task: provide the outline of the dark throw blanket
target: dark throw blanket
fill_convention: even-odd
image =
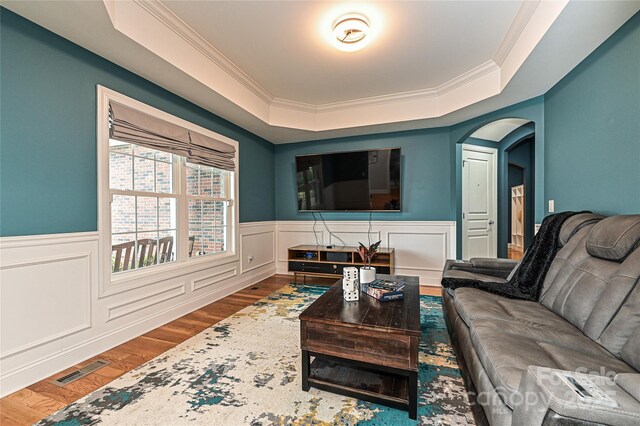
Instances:
[[[514,275],[507,283],[487,282],[472,279],[452,278],[443,277],[442,286],[448,289],[454,289],[462,287],[468,287],[475,288],[512,299],[538,301],[547,272],[558,250],[558,241],[561,228],[566,219],[576,214],[585,212],[564,212],[548,216],[544,219],[538,232],[535,236],[530,247],[526,252]]]

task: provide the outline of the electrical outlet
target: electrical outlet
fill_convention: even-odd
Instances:
[[[554,200],[549,200],[548,203],[548,210],[551,214],[552,213],[555,211],[555,207]]]

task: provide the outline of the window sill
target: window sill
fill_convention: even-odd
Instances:
[[[154,284],[170,279],[191,274],[219,266],[240,261],[237,253],[230,252],[227,253],[207,255],[157,266],[147,269],[128,272],[118,276],[111,275],[111,280],[107,282],[102,286],[99,298],[107,297],[124,292]]]

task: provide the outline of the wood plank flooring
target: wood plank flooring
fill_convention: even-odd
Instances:
[[[90,393],[195,335],[288,284],[293,281],[293,277],[286,275],[275,275],[264,280],[188,314],[72,367],[5,397],[0,400],[0,426],[30,425],[44,418],[58,410]],[[107,360],[110,364],[80,379],[61,387],[54,385],[51,381],[67,374],[72,370],[82,367],[100,358]],[[420,294],[440,295],[439,287],[421,287]],[[322,284],[333,284],[335,280],[320,280]]]

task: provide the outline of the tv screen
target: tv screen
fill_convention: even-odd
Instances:
[[[299,211],[401,211],[401,157],[399,148],[395,148],[299,156],[296,157],[297,198]]]

